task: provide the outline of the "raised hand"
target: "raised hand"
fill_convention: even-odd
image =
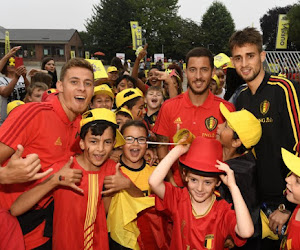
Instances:
[[[222,162],[218,160],[217,159],[217,164],[215,166],[220,170],[224,171],[227,174],[225,175],[221,174],[220,177],[224,184],[230,189],[232,187],[236,186],[236,180],[235,182],[234,172],[227,164]]]
[[[139,60],[143,59],[147,54],[147,52],[148,44],[145,44],[143,49],[139,52],[138,57]]]

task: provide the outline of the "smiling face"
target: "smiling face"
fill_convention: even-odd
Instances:
[[[287,200],[291,202],[296,204],[300,204],[300,177],[293,173],[290,173],[292,174],[287,177],[286,177],[285,181],[287,182],[286,187],[287,187],[286,196]]]
[[[85,137],[85,138],[80,140],[80,147],[83,151],[83,159],[86,169],[91,170],[99,170],[99,168],[108,158],[110,154],[114,147],[115,141],[113,130],[111,127],[107,127],[104,131],[102,135],[97,135],[97,136],[92,134],[90,128]]]
[[[94,92],[94,88],[93,84],[94,82],[93,73],[89,70],[85,68],[77,67],[72,67],[67,70],[62,81],[57,81],[57,88],[59,92],[59,99],[65,112],[67,115],[70,121],[73,121],[77,115],[82,113],[87,110],[88,105],[91,101]]]
[[[202,95],[208,93],[211,79],[214,73],[214,71],[211,67],[210,62],[208,57],[202,56],[200,57],[190,57],[189,59],[188,66],[186,70],[186,74],[188,82],[188,85],[191,91],[194,95]]]
[[[46,63],[44,68],[46,68],[44,69],[51,72],[55,72],[55,65],[54,60],[51,60]]]
[[[265,59],[266,55],[264,51],[260,52],[255,44],[248,44],[248,43],[240,47],[237,46],[233,47],[232,52],[232,61],[235,67],[238,74],[242,77],[244,81],[248,83],[253,81],[254,80],[259,76],[264,75],[263,65],[262,64]]]
[[[159,109],[163,102],[163,95],[161,91],[153,90],[149,90],[146,95],[145,98],[145,102],[147,105],[147,107],[153,110]]]
[[[161,87],[161,83],[163,83],[159,80],[158,79],[157,74],[156,76],[155,72],[160,71],[156,68],[153,68],[149,70],[148,75],[148,80],[150,85],[153,86],[157,86]]]
[[[125,164],[133,168],[140,168],[143,162],[143,158],[147,148],[147,144],[146,143],[142,144],[138,143],[137,139],[135,139],[133,143],[128,143],[129,140],[130,142],[131,137],[136,138],[141,138],[144,142],[147,138],[147,131],[142,127],[132,126],[128,126],[123,132],[123,136],[125,140],[125,145],[123,145],[123,154],[122,159]]]
[[[99,94],[94,97],[92,102],[90,106],[92,109],[97,108],[105,108],[111,110],[113,106],[113,101],[111,97],[106,94]]]
[[[191,201],[194,206],[194,204],[196,205],[200,203],[204,205],[209,204],[210,202],[216,186],[220,185],[220,181],[215,177],[207,177],[198,175],[188,171],[186,178],[188,189],[191,196]]]

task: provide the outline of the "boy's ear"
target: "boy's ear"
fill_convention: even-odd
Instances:
[[[237,148],[241,146],[242,144],[240,139],[233,139],[232,142],[232,146],[233,148]]]
[[[59,92],[63,92],[63,86],[61,85],[63,85],[61,81],[59,80],[58,82],[57,80],[56,87]]]
[[[85,147],[84,142],[81,138],[79,144],[79,145],[82,151],[83,149],[84,151]]]
[[[219,177],[217,183],[215,187],[219,187],[221,183],[221,181]]]

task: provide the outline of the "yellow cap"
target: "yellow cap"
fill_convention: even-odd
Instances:
[[[258,143],[261,137],[262,133],[262,129],[260,121],[250,112],[244,109],[240,111],[232,112],[229,111],[223,103],[220,103],[220,108],[221,112],[227,121],[229,127],[235,131],[238,135],[242,143],[246,148],[250,148]]]
[[[300,176],[300,158],[286,150],[287,149],[281,148],[282,157],[285,164],[292,172],[298,176]]]
[[[262,239],[267,238],[274,240],[279,240],[278,235],[274,234],[272,230],[270,229],[269,225],[269,221],[267,217],[263,211],[261,210],[260,209],[260,214],[262,226]]]
[[[226,64],[222,66],[224,67],[221,68],[225,69],[230,68],[235,68],[231,60]]]
[[[128,88],[123,90],[116,95],[116,104],[117,108],[121,107],[124,103],[130,100],[131,100],[136,97],[143,97],[143,93],[137,88]]]
[[[130,115],[131,118],[134,119],[132,113],[127,109],[123,107],[120,108],[116,110],[115,111],[116,116],[119,112],[124,112]]]
[[[215,75],[211,78],[214,80],[215,80],[218,88],[220,87],[220,81],[217,75]]]
[[[9,102],[7,105],[7,115],[15,108],[21,105],[26,104],[24,102],[19,100],[14,100],[16,101]]]
[[[118,72],[118,69],[114,66],[109,66],[107,69],[107,73],[114,72]]]
[[[111,123],[115,125],[116,129],[118,126],[116,120],[116,116],[114,112],[105,108],[95,108],[97,109],[93,109],[86,112],[82,115],[82,119],[80,122],[80,128],[81,128],[88,123],[95,121],[106,121]],[[116,131],[116,141],[115,148],[121,146],[125,144],[125,140],[117,128]]]
[[[105,94],[109,96],[114,100],[114,95],[110,87],[106,84],[104,84],[94,87],[94,96],[100,94]]]

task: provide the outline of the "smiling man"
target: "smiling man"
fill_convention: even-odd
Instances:
[[[246,109],[255,115],[262,125],[262,135],[261,139],[255,147],[257,159],[258,180],[260,197],[260,201],[265,203],[273,212],[269,217],[269,225],[274,234],[277,231],[281,232],[282,227],[288,220],[290,212],[284,208],[292,209],[283,194],[285,187],[285,179],[287,172],[281,156],[281,146],[298,155],[299,151],[299,138],[300,134],[299,125],[299,104],[298,97],[300,92],[298,85],[285,78],[271,75],[263,70],[263,62],[266,56],[266,52],[262,50],[262,38],[259,32],[254,28],[245,28],[244,30],[238,31],[232,35],[229,42],[232,55],[232,60],[237,72],[243,79],[247,83],[248,87],[243,90],[237,99],[236,104],[237,110]],[[262,249],[279,249],[279,242],[266,239],[263,242]]]
[[[51,165],[58,161],[67,160],[70,156],[81,152],[79,146],[79,123],[81,119],[81,115],[86,109],[91,100],[94,90],[94,85],[93,68],[85,59],[73,58],[62,67],[60,79],[57,83],[58,95],[49,102],[43,103],[28,103],[13,110],[0,128],[0,164],[5,165],[6,161],[13,155],[20,143],[24,148],[23,156],[34,153],[39,155],[42,172],[46,171],[51,168]],[[52,220],[51,215],[51,198],[48,198],[39,203],[34,213],[36,217],[33,219],[31,211],[20,218],[20,222],[24,235],[25,243],[27,249],[32,249],[44,245],[43,249],[51,249],[51,245],[49,239],[53,230],[48,222]],[[20,194],[36,185],[36,182],[5,185],[0,185],[0,205],[2,208],[9,209],[11,205]],[[10,164],[19,164],[19,162],[10,160]],[[17,181],[12,180],[8,183],[16,183]],[[23,159],[20,157],[19,161]]]
[[[157,134],[160,141],[169,142],[167,141],[173,142],[173,137],[179,127],[188,129],[196,136],[200,136],[208,138],[216,138],[217,125],[225,121],[219,109],[220,102],[224,103],[230,111],[234,111],[234,106],[220,98],[215,96],[210,92],[209,87],[212,78],[214,74],[213,56],[211,52],[205,48],[199,47],[189,51],[186,57],[187,68],[186,69],[186,74],[188,82],[188,90],[184,93],[168,100],[163,104],[161,108],[153,130],[153,132]],[[183,185],[177,163],[172,168],[176,184],[181,186]],[[168,152],[168,147],[161,145],[158,148],[158,155],[160,160],[164,158]]]

